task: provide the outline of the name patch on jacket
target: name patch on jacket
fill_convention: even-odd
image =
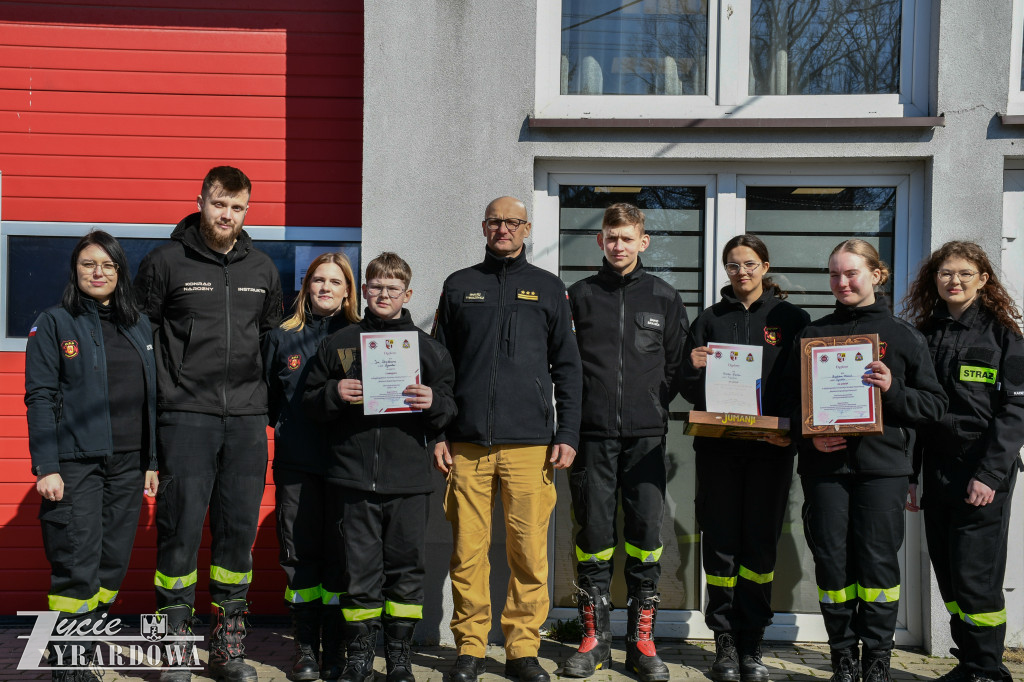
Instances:
[[[519,289],[517,293],[516,298],[520,300],[539,301],[539,297],[537,293],[531,290]]]
[[[293,371],[299,368],[301,364],[301,356],[297,354],[293,354],[288,357],[287,364],[288,368]]]
[[[473,302],[484,301],[486,297],[484,292],[468,292],[464,294],[463,301],[466,302]]]
[[[238,287],[236,291],[243,292],[265,294],[267,289],[255,287]]]
[[[640,313],[638,316],[638,320],[641,327],[657,331],[662,331],[664,328],[664,316],[659,314],[649,313]]]
[[[76,357],[79,353],[79,348],[77,340],[66,340],[61,343],[62,350],[65,357],[70,359]]]
[[[198,281],[196,282],[186,282],[183,286],[183,291],[187,292],[200,291],[213,291],[212,282],[206,282]]]
[[[975,366],[962,365],[960,368],[959,377],[960,381],[976,382],[992,384],[996,384],[997,370],[990,368]]]

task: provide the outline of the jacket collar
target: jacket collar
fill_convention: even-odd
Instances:
[[[743,304],[735,294],[732,285],[726,285],[720,291],[723,302],[733,307],[744,308]],[[753,310],[759,307],[774,296],[774,288],[764,288],[758,299],[751,303],[749,309]]]
[[[412,321],[411,314],[407,309],[402,309],[400,317],[390,320],[386,320],[377,316],[367,308],[364,311],[364,316],[360,324],[364,329],[386,332],[391,331],[415,331],[417,328]]]
[[[210,249],[203,240],[200,230],[200,213],[196,212],[187,216],[178,223],[171,235],[171,239],[181,242],[199,255],[218,264],[230,263],[245,257],[252,248],[252,239],[244,229],[240,233],[232,250],[225,254],[221,254]]]
[[[306,312],[309,325],[319,327],[326,325],[328,332],[333,332],[347,325],[348,321],[343,308],[331,316],[324,316],[313,313],[307,304]]]
[[[626,274],[622,275],[612,268],[606,258],[603,258],[601,267],[598,272],[599,278],[615,286],[626,286],[639,280],[645,272],[642,262],[639,257],[633,270]]]
[[[869,305],[856,307],[842,304],[837,301],[835,305],[834,313],[836,317],[842,320],[860,320],[886,317],[890,317],[892,314],[889,307],[888,298],[882,294],[876,292],[876,298],[875,302]]]
[[[503,267],[507,267],[507,271],[519,270],[527,266],[526,251],[525,245],[516,257],[504,257],[494,254],[490,250],[485,248],[485,257],[483,263],[485,269],[490,272],[499,272]]]
[[[956,324],[969,329],[974,323],[980,313],[983,306],[976,300],[964,311],[959,320],[953,318],[948,308],[946,301],[939,299],[935,307],[932,312],[932,318],[936,323],[951,324]]]

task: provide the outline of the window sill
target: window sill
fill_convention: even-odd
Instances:
[[[1002,125],[1009,126],[1019,126],[1024,125],[1024,115],[999,114]]]
[[[931,128],[944,126],[944,116],[917,116],[913,117],[810,118],[692,118],[688,119],[640,118],[541,118],[529,117],[528,122],[530,128],[544,129],[563,128],[571,129],[592,128],[647,128],[670,129],[703,128],[810,129],[902,128]],[[1024,116],[1002,116],[1004,124],[1013,125],[1024,124]]]

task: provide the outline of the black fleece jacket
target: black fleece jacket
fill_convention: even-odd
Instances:
[[[263,359],[269,394],[269,420],[275,431],[273,467],[323,474],[326,469],[326,447],[321,425],[310,421],[302,407],[302,398],[311,363],[321,342],[350,323],[342,312],[329,317],[318,316],[307,312],[305,325],[299,330],[287,330],[277,327],[269,332],[264,340]]]
[[[261,338],[281,321],[282,293],[278,270],[268,256],[254,248],[248,233],[241,232],[233,249],[226,256],[212,251],[205,245],[199,230],[199,212],[184,218],[173,231],[170,242],[151,251],[141,264],[134,284],[139,305],[153,323],[158,371],[158,406],[159,410],[196,412],[224,416],[263,415],[267,410],[267,392],[262,367]]]
[[[923,335],[906,322],[892,315],[886,297],[878,296],[873,304],[860,307],[850,307],[837,303],[834,312],[809,324],[800,335],[800,339],[844,335],[856,333],[878,333],[880,345],[880,359],[892,373],[891,387],[881,394],[883,435],[846,436],[847,448],[831,453],[823,453],[814,448],[811,438],[799,438],[799,428],[793,428],[793,435],[798,438],[799,461],[798,470],[801,475],[863,474],[875,476],[909,476],[913,474],[913,452],[914,430],[941,419],[947,407],[947,398],[936,377]],[[799,352],[792,352],[793,391],[799,390],[795,379],[799,377]],[[793,424],[800,425],[798,410]]]
[[[932,316],[922,328],[938,378],[949,399],[949,409],[940,421],[920,430],[915,454],[923,458],[926,483],[935,482],[954,485],[965,490],[970,479],[974,478],[995,490],[1008,490],[1010,469],[1020,466],[1019,452],[1024,442],[1024,339],[1021,334],[1002,325],[991,312],[977,303],[970,306],[957,321],[952,318],[944,301],[940,301]]]
[[[747,309],[736,296],[731,285],[721,289],[722,300],[702,312],[690,329],[684,352],[684,364],[679,383],[681,395],[700,411],[706,410],[705,381],[705,368],[695,369],[689,360],[692,349],[714,342],[760,346],[762,350],[762,413],[769,416],[788,417],[799,404],[793,397],[786,374],[795,340],[809,320],[809,315],[801,309],[774,296],[774,289],[765,290]],[[794,455],[796,446],[782,448],[769,444],[752,441],[697,437],[694,443],[696,451],[712,451],[723,454],[762,456],[766,454]]]
[[[662,279],[646,272],[638,259],[636,269],[625,275],[619,275],[605,259],[599,272],[576,283],[569,290],[569,297],[583,369],[581,436],[595,438],[647,437],[666,434],[668,406],[673,396],[672,384],[683,357],[683,344],[688,327],[686,311],[677,291]]]
[[[109,385],[118,381],[119,377],[109,375],[105,347],[97,305],[91,299],[83,301],[86,312],[75,317],[62,307],[54,307],[42,312],[33,325],[27,343],[25,365],[25,399],[33,473],[38,476],[59,472],[60,462],[108,456],[115,452],[109,406]],[[141,361],[142,379],[145,383],[145,403],[138,409],[144,417],[142,455],[151,470],[156,470],[156,364],[154,360],[152,334],[148,318],[143,315],[133,327],[118,330],[130,343]]]
[[[527,262],[524,249],[516,258],[502,258],[487,252],[483,263],[453,273],[445,280],[436,316],[433,336],[449,350],[456,370],[455,398],[459,413],[446,431],[447,439],[489,446],[497,444],[564,444],[578,448],[582,383],[580,357],[573,331],[570,308],[564,284],[556,276]],[[553,388],[557,414],[557,432],[551,402]]]
[[[447,350],[415,326],[407,309],[396,320],[382,320],[367,309],[360,323],[347,326],[324,340],[311,364],[302,403],[311,419],[325,424],[328,449],[327,478],[351,488],[383,494],[410,494],[431,492],[432,488],[432,443],[457,412],[453,395],[454,371]],[[360,333],[389,332],[419,332],[420,382],[432,389],[432,406],[422,412],[385,415],[363,415],[363,403],[351,404],[342,400],[337,389],[339,381],[346,378],[357,379],[361,377]]]

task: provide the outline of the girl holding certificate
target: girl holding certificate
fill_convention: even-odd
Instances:
[[[901,586],[898,553],[904,537],[903,512],[912,471],[913,429],[941,419],[948,402],[929,359],[924,336],[891,313],[887,299],[874,291],[888,280],[889,272],[873,246],[861,239],[850,239],[836,246],[829,259],[830,289],[837,299],[834,311],[804,328],[801,338],[825,337],[876,333],[879,337],[879,360],[866,362],[863,381],[880,389],[884,434],[859,437],[823,436],[799,440],[799,471],[805,498],[803,513],[804,531],[814,559],[819,600],[832,654],[833,682],[855,682],[862,673],[864,682],[887,682]],[[863,648],[858,671],[858,642]]]
[[[922,502],[929,553],[943,600],[950,613],[950,628],[959,665],[941,678],[944,682],[1010,680],[1010,674],[1002,663],[1006,622],[1003,591],[1012,492],[1020,465],[1019,452],[1024,440],[1024,341],[1020,330],[1021,314],[998,278],[985,252],[976,243],[955,241],[946,243],[923,263],[904,303],[912,321],[925,336],[935,369],[949,400],[949,410],[941,420],[920,431],[914,459],[923,456],[925,497]],[[911,486],[911,503],[915,502],[915,486]]]
[[[329,558],[326,550],[332,546],[325,495],[326,446],[319,427],[307,418],[300,404],[310,365],[318,346],[326,337],[359,319],[359,300],[349,259],[341,252],[321,254],[308,267],[295,302],[293,314],[268,334],[264,344],[264,367],[268,387],[270,424],[275,427],[275,455],[273,464],[280,563],[288,578],[284,597],[292,618],[296,651],[289,680],[309,680],[338,678],[344,662],[344,648],[340,640],[341,614],[336,595],[323,591],[324,568]],[[316,660],[321,641],[323,671]]]
[[[761,663],[760,644],[765,627],[772,622],[771,593],[777,547],[787,504],[795,450],[787,436],[775,436],[759,441],[695,437],[697,482],[697,517],[703,533],[702,550],[709,599],[705,616],[707,625],[715,632],[717,657],[709,672],[712,679],[722,682],[768,680],[768,669]],[[787,295],[767,277],[770,256],[762,240],[753,235],[738,235],[726,244],[721,257],[731,284],[722,289],[722,300],[703,312],[690,328],[684,356],[690,360],[683,366],[682,393],[699,410],[706,410],[705,379],[709,342],[758,345],[762,348],[762,414],[774,416],[788,415],[783,374],[794,340],[809,318],[804,311],[783,300]]]

